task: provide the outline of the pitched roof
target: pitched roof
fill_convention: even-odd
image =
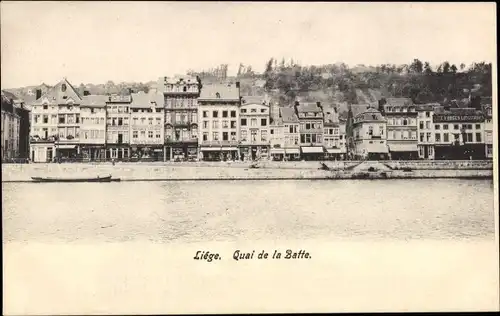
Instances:
[[[264,104],[268,105],[269,103],[264,96],[243,96],[242,99],[242,104]]]
[[[298,123],[299,121],[294,109],[293,108],[285,107],[280,107],[280,116],[282,119],[284,123],[291,122],[296,122]]]
[[[132,100],[131,107],[138,108],[150,108],[153,106],[159,107],[163,107],[163,95],[162,93],[154,92],[146,93],[142,91],[141,91],[137,93],[132,93],[131,96]]]
[[[380,112],[374,108],[368,108],[368,109],[356,115],[355,117],[357,120],[366,121],[371,121],[375,120],[379,121],[384,120],[384,118]]]
[[[234,84],[207,84],[202,87],[200,95],[199,100],[214,100],[235,101],[240,101],[240,89]]]
[[[108,100],[108,96],[104,95],[88,95],[82,97],[82,101],[81,106],[92,107],[105,107]]]
[[[187,83],[191,84],[196,83],[198,83],[197,78],[192,76],[175,76],[171,77],[160,77],[160,82],[164,83],[165,84],[170,84]]]
[[[33,102],[36,105],[40,105],[46,100],[51,104],[65,104],[71,99],[77,104],[81,104],[82,98],[77,91],[69,82],[66,78],[60,81],[60,82],[50,89],[37,100]]]
[[[297,107],[297,111],[300,112],[322,112],[322,109],[315,103],[307,102],[309,103],[299,103],[299,105]]]
[[[359,114],[367,110],[371,106],[368,104],[352,104],[351,107],[350,106],[353,116],[354,117],[355,117]]]
[[[441,105],[438,103],[428,103],[426,104],[419,104],[415,105],[416,112],[417,111],[433,111],[435,107],[437,107]]]

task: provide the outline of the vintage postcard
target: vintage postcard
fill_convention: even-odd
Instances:
[[[27,2],[1,1],[1,109],[3,297],[4,315],[141,314],[447,311],[499,311],[498,132],[496,5],[492,3],[149,2]]]

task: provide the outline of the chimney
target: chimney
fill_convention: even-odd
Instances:
[[[84,90],[83,93],[84,96],[86,96],[90,95],[90,91],[86,90]]]
[[[40,97],[41,98],[42,91],[40,90],[42,89],[37,89],[36,92],[36,99],[37,101]]]

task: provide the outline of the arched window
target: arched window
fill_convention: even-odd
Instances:
[[[220,94],[218,91],[216,94],[216,98],[220,98]]]
[[[61,91],[64,92],[65,92],[67,88],[66,85],[67,84],[62,84],[61,87]]]
[[[404,126],[408,125],[408,123],[407,119],[403,119],[403,125],[406,125]]]

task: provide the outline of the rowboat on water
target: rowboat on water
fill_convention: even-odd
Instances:
[[[32,177],[33,182],[112,182],[121,180],[119,179],[112,179],[112,175],[104,175],[106,176],[84,177],[67,177],[69,176],[63,177]]]

